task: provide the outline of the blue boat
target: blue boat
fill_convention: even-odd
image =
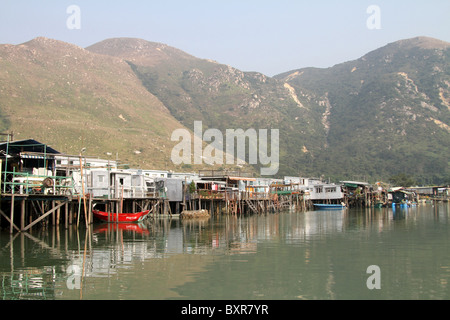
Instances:
[[[346,208],[345,204],[314,204],[314,207],[319,210],[341,210]]]

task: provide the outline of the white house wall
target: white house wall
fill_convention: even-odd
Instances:
[[[333,200],[340,199],[344,198],[344,194],[343,194],[339,185],[311,185],[309,188],[310,200]]]

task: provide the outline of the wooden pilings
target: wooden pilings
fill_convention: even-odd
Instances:
[[[0,204],[0,221],[2,221],[1,228],[8,228],[10,233],[16,232],[27,231],[36,226],[44,227],[62,225],[67,229],[74,224],[78,226],[82,223],[85,225],[94,223],[93,211],[94,204],[100,204],[102,210],[115,213],[123,210],[123,212],[131,212],[144,211],[151,208],[155,212],[161,208],[161,213],[165,212],[172,213],[168,200],[158,199],[94,199],[87,196],[85,199],[76,197],[70,198],[63,196],[26,195],[16,194],[2,194]],[[84,202],[86,202],[86,211],[84,208]]]
[[[248,214],[259,214],[274,213],[288,210],[301,211],[308,210],[312,208],[310,201],[305,199],[303,194],[295,194],[279,195],[273,194],[263,197],[250,197],[245,193],[240,194],[225,195],[223,198],[216,198],[204,196],[193,199],[189,201],[185,201],[186,205],[186,210],[199,210],[204,209],[208,210],[212,213],[219,213],[235,215]]]
[[[64,222],[64,226],[67,228],[73,223],[76,216],[77,208],[75,201],[64,197],[32,197],[24,195],[13,195],[2,195],[1,203],[0,214],[9,224],[9,230],[11,233],[15,231],[28,231],[34,226],[38,224],[42,226],[46,226],[50,224],[54,225],[58,225]],[[5,212],[9,212],[9,217]],[[65,212],[62,216],[61,212]]]
[[[10,233],[17,231],[27,231],[37,224],[46,225],[50,224],[59,225],[63,219],[64,220],[66,229],[73,221],[73,207],[74,207],[69,199],[63,197],[46,199],[41,197],[31,197],[23,195],[2,195],[1,201],[0,214],[8,223]],[[61,218],[61,209],[63,208],[65,213],[63,218]],[[9,211],[9,215],[5,213]]]
[[[302,193],[272,194],[261,195],[243,192],[225,194],[221,197],[193,196],[183,199],[183,201],[173,202],[163,198],[150,198],[134,199],[124,198],[116,199],[67,197],[63,196],[56,196],[8,194],[2,194],[0,205],[0,219],[4,222],[1,227],[8,228],[10,233],[30,230],[36,226],[47,226],[63,225],[66,229],[73,224],[90,224],[94,222],[92,208],[112,213],[125,212],[135,212],[151,210],[150,217],[179,215],[182,211],[197,210],[207,210],[211,216],[222,214],[239,215],[276,213],[288,210],[293,211],[305,211],[313,209],[312,202]],[[84,212],[84,202],[86,202],[86,212]]]

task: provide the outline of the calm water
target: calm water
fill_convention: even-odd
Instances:
[[[440,203],[435,205],[426,204],[413,208],[394,211],[390,208],[377,209],[270,214],[263,216],[238,217],[222,216],[200,221],[190,221],[162,219],[142,226],[129,225],[123,228],[115,228],[115,224],[107,225],[94,224],[89,232],[84,228],[66,230],[62,228],[34,229],[31,233],[10,234],[3,230],[0,239],[0,263],[1,299],[125,299],[229,299],[276,299],[450,299],[450,242],[449,203]],[[365,281],[373,275],[366,270],[371,265],[378,265],[380,289],[369,290]]]

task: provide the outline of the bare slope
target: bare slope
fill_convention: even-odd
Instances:
[[[139,39],[122,38],[106,40],[87,48],[95,52],[120,57],[127,61],[149,91],[160,99],[175,117],[187,127],[192,128],[195,121],[203,121],[204,128],[216,128],[225,133],[227,129],[280,129],[280,174],[312,174],[307,166],[298,167],[299,159],[303,160],[310,155],[298,150],[309,150],[314,151],[323,148],[324,131],[321,125],[321,114],[327,108],[296,93],[295,89],[260,73],[254,72],[243,72],[230,66],[218,63],[214,61],[196,58],[179,50],[166,45],[146,41]]]
[[[0,105],[3,122],[3,130],[13,131],[17,139],[31,137],[50,144],[55,148],[64,152],[78,154],[81,148],[87,147],[87,154],[105,156],[106,152],[112,153],[115,159],[116,153],[123,162],[144,167],[165,168],[170,162],[171,141],[170,136],[174,129],[183,127],[170,113],[160,100],[145,89],[128,64],[121,59],[109,56],[99,55],[71,44],[44,38],[38,38],[20,45],[0,45]]]
[[[184,126],[192,129],[195,120],[203,121],[203,128],[234,129],[280,129],[280,175],[324,176],[339,179],[386,179],[398,173],[412,174],[422,183],[441,183],[450,180],[448,156],[450,141],[450,45],[437,39],[418,37],[391,43],[356,60],[343,63],[327,69],[308,68],[290,71],[273,78],[254,72],[245,72],[213,61],[197,58],[170,46],[131,38],[108,39],[85,49],[59,41],[41,38],[16,46],[0,45],[0,124],[2,130],[13,130],[18,138],[32,137],[52,144],[56,149],[77,154],[82,147],[87,147],[89,154],[117,153],[124,162],[143,167],[171,168],[170,153],[174,144],[169,140],[173,130]]]

